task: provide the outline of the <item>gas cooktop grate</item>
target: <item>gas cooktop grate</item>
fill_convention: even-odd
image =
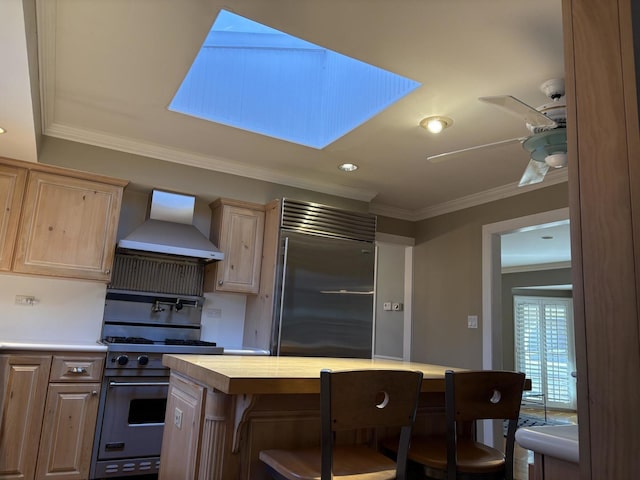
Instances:
[[[116,343],[139,344],[154,344],[153,340],[147,339],[143,337],[132,337],[112,336],[104,338],[104,342],[109,343]]]
[[[216,346],[216,342],[211,342],[193,339],[169,339],[155,341],[142,337],[107,336],[104,340],[105,343],[116,344],[155,344],[174,345],[197,346]]]
[[[216,342],[211,342],[199,340],[175,339],[165,339],[165,345],[178,345],[201,346],[216,346]]]

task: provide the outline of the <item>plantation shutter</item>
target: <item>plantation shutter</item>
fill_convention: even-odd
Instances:
[[[575,379],[570,374],[575,368],[575,357],[571,299],[561,298],[514,296],[515,346],[516,369],[525,373],[532,382],[532,394],[545,394],[548,407],[576,409]]]

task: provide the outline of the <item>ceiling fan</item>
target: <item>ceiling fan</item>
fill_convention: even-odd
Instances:
[[[497,106],[510,113],[516,115],[524,120],[530,135],[471,147],[426,157],[428,161],[437,162],[445,160],[448,156],[520,141],[523,148],[530,153],[530,160],[520,181],[519,186],[529,185],[541,182],[550,167],[559,168],[566,166],[567,162],[566,129],[566,106],[564,98],[565,91],[563,79],[551,79],[541,84],[540,89],[551,101],[537,108],[532,107],[512,96],[508,95],[482,97],[478,100]]]

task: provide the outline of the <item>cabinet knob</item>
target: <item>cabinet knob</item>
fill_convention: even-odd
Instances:
[[[111,273],[110,269],[106,269],[105,272],[105,274],[110,274]]]
[[[94,389],[91,393],[92,396],[97,396],[97,391],[95,390]]]
[[[219,280],[218,283],[219,286],[223,285],[223,281],[221,280]]]

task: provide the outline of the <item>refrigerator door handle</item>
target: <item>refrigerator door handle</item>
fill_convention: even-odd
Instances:
[[[285,288],[288,259],[289,237],[284,237],[283,262],[281,289],[280,296],[280,302],[278,326],[278,336],[276,354],[278,356],[280,356],[281,339],[282,331],[282,324],[284,312],[284,304]]]

